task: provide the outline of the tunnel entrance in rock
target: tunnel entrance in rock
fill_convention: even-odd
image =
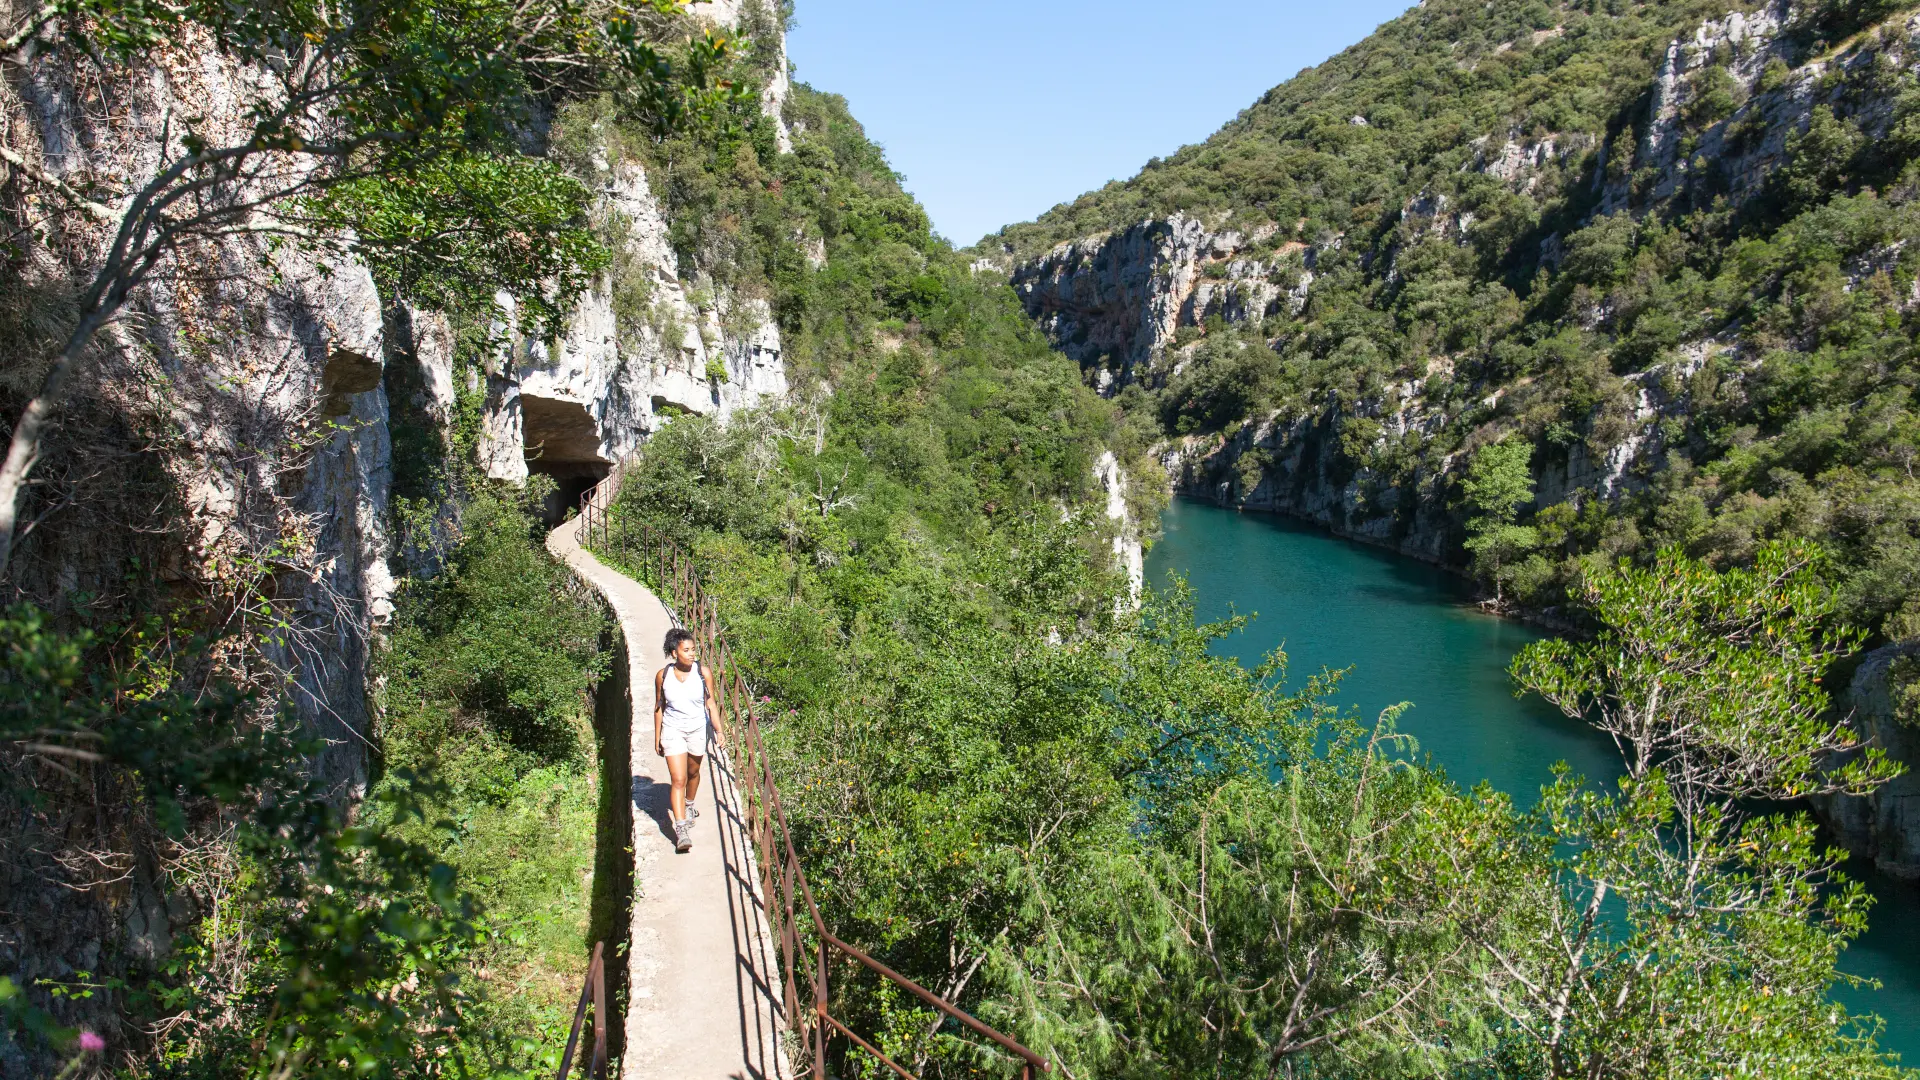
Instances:
[[[558,489],[543,500],[541,514],[543,521],[549,526],[555,526],[564,521],[569,510],[578,508],[582,498],[598,484],[607,474],[609,467],[605,465],[544,463],[528,461],[529,471],[554,478]]]
[[[570,508],[577,507],[582,496],[606,476],[612,464],[601,455],[599,427],[583,403],[521,394],[523,443],[528,471],[555,479],[558,490],[544,501],[543,516],[549,525],[559,524]]]

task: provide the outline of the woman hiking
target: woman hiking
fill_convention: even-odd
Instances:
[[[663,647],[669,662],[655,675],[655,751],[667,760],[671,782],[670,811],[677,852],[686,853],[691,847],[691,830],[699,812],[693,805],[700,786],[700,771],[710,738],[714,746],[725,748],[724,738],[714,720],[719,708],[710,672],[699,664],[694,636],[684,628],[674,628],[667,633]]]

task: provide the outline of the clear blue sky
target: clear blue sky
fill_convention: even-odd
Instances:
[[[1273,86],[1353,43],[1407,8],[1410,0],[1213,0],[1204,3],[1131,0],[799,0],[788,48],[798,79],[848,98],[854,113],[927,208],[938,231],[963,247],[1008,223],[1026,220],[1109,180],[1130,177],[1149,159],[1206,137]]]

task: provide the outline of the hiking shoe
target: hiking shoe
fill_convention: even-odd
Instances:
[[[675,841],[675,849],[677,853],[687,853],[691,847],[691,841],[690,836],[692,821],[688,819],[674,823]]]
[[[687,806],[688,820],[691,823],[694,819],[698,819],[701,815],[697,807],[691,806]]]

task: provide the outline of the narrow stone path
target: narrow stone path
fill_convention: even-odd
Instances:
[[[789,1080],[790,1072],[779,1049],[783,1020],[777,969],[757,883],[759,878],[731,765],[723,751],[708,757],[697,804],[701,812],[690,854],[674,853],[668,811],[669,782],[665,760],[653,753],[653,674],[664,664],[662,644],[675,619],[665,605],[644,586],[601,563],[578,545],[578,517],[551,531],[547,548],[605,596],[619,622],[631,672],[634,895],[628,961],[630,994],[626,1019],[622,1075],[629,1080],[721,1080]]]

